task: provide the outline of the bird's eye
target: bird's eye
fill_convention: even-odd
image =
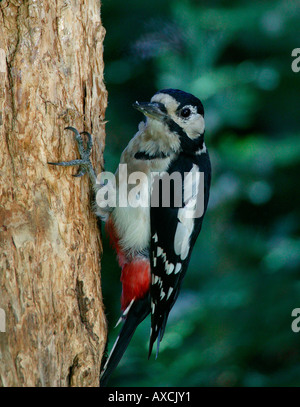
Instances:
[[[188,108],[183,108],[180,113],[181,117],[186,118],[190,116],[191,112],[192,111]]]

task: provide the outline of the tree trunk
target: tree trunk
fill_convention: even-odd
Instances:
[[[100,283],[100,259],[102,247],[95,217],[90,209],[88,177],[72,178],[77,169],[48,166],[47,161],[71,160],[79,157],[73,133],[63,130],[68,125],[91,132],[94,138],[93,161],[97,172],[101,170],[104,144],[104,114],[108,97],[103,82],[103,45],[104,31],[100,17],[100,2],[96,0],[38,0],[0,1],[0,296],[0,325],[6,332],[0,332],[0,386],[95,386],[99,384],[100,364],[106,338],[106,327]]]

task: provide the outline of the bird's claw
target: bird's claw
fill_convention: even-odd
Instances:
[[[70,130],[74,133],[80,155],[80,159],[73,160],[66,162],[67,161],[59,162],[47,162],[51,165],[64,166],[72,166],[79,165],[78,173],[72,176],[79,177],[83,176],[87,171],[92,179],[94,173],[91,161],[90,160],[90,156],[93,145],[93,140],[91,134],[85,131],[79,133],[77,129],[69,126],[64,129],[66,130]],[[84,146],[82,135],[84,134],[88,136],[86,148]]]

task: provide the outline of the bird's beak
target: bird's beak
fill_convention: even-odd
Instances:
[[[135,102],[132,106],[141,112],[146,116],[150,118],[155,119],[161,121],[166,117],[166,115],[161,109],[160,103],[152,102]]]

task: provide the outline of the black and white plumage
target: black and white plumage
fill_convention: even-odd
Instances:
[[[191,201],[184,201],[184,190],[182,194],[182,207],[152,207],[150,211],[151,215],[151,242],[150,249],[151,273],[152,277],[151,284],[151,333],[150,340],[149,355],[151,354],[152,346],[158,337],[157,350],[158,352],[159,342],[162,340],[168,315],[178,296],[181,284],[187,269],[194,244],[201,229],[204,214],[206,210],[208,201],[208,194],[210,183],[210,162],[207,154],[197,156],[192,161],[190,156],[182,153],[179,157],[168,169],[168,173],[177,172],[191,174],[196,171],[204,173],[204,211],[203,215],[197,218],[185,217],[186,212],[190,212],[193,210],[188,206]],[[176,193],[171,190],[171,194]]]
[[[141,111],[147,118],[145,123],[140,123],[138,132],[124,151],[120,162],[128,164],[128,172],[143,171],[149,179],[153,173],[170,174],[178,173],[183,179],[180,205],[175,203],[178,192],[175,184],[170,183],[170,205],[164,207],[162,203],[163,177],[158,179],[160,203],[147,209],[136,210],[117,208],[112,212],[113,223],[119,236],[124,252],[130,257],[140,256],[141,252],[150,262],[150,279],[149,290],[139,299],[134,300],[132,307],[126,315],[122,329],[102,373],[100,384],[105,386],[110,375],[122,356],[138,324],[146,317],[147,313],[151,313],[151,331],[148,357],[150,357],[154,342],[157,340],[157,356],[159,348],[159,344],[163,337],[169,313],[178,297],[180,288],[187,269],[194,244],[201,229],[203,219],[208,203],[211,178],[211,169],[209,156],[204,141],[204,109],[199,99],[188,93],[174,89],[168,89],[157,92],[149,103],[135,103],[134,107]],[[204,200],[201,216],[191,217],[191,211],[195,210],[200,194]],[[201,173],[204,177],[201,184],[195,173]],[[136,311],[138,305],[142,311],[139,316]],[[199,190],[202,185],[203,190]]]
[[[187,269],[194,244],[201,229],[203,218],[208,204],[211,175],[210,160],[204,142],[204,121],[198,119],[199,131],[194,123],[189,127],[189,118],[191,114],[204,116],[204,111],[201,102],[192,95],[176,90],[165,90],[159,92],[155,100],[164,101],[169,107],[169,99],[176,107],[176,113],[179,117],[176,121],[171,117],[166,117],[166,123],[170,131],[178,135],[180,139],[180,154],[171,162],[166,171],[169,174],[179,173],[182,178],[182,198],[180,207],[174,205],[177,192],[173,183],[170,189],[171,203],[170,207],[164,207],[161,201],[159,207],[151,207],[150,211],[151,227],[150,259],[151,265],[151,330],[149,352],[150,357],[153,344],[157,338],[157,354],[159,347],[159,343],[163,337],[169,313],[178,296],[181,284]],[[195,210],[196,197],[200,196],[200,191],[204,199],[202,215],[198,217],[192,217],[191,211]],[[203,191],[198,190],[200,183],[199,173],[204,174]],[[180,115],[184,109],[185,116],[185,127],[180,123]],[[160,197],[162,196],[162,180],[161,182]],[[168,96],[176,100],[175,104]],[[188,133],[190,128],[192,132]]]
[[[150,312],[151,316],[151,329],[149,351],[149,357],[154,343],[157,339],[157,353],[164,334],[169,313],[176,300],[189,263],[193,247],[200,231],[208,202],[211,177],[210,159],[204,141],[204,110],[201,101],[191,94],[175,89],[165,89],[155,93],[150,102],[142,103],[136,102],[133,106],[146,116],[146,121],[139,124],[139,129],[121,155],[120,164],[126,164],[128,176],[124,181],[118,169],[116,173],[116,190],[136,172],[145,174],[144,188],[148,188],[149,206],[143,207],[117,206],[104,208],[96,205],[95,214],[107,221],[107,227],[112,243],[116,250],[122,271],[121,277],[122,285],[122,317],[123,325],[101,374],[100,385],[106,385],[111,374],[119,362],[127,347],[136,328]],[[95,175],[86,151],[82,151],[82,143],[78,141],[80,137],[79,132],[75,133],[82,160],[77,160],[70,163],[55,163],[59,165],[80,165],[79,176],[88,173],[95,192],[103,187],[95,182]],[[155,182],[158,182],[160,192],[164,190],[164,176],[179,175],[184,181],[179,188],[175,182],[170,184],[170,202],[166,207],[161,200],[161,193],[158,205],[151,205],[155,189]],[[204,199],[201,215],[193,216],[198,209],[200,195]],[[133,186],[128,185],[128,195]],[[162,179],[156,174],[163,174]],[[196,177],[201,173],[203,177]]]
[[[204,141],[204,109],[199,99],[188,93],[174,89],[167,89],[157,92],[149,103],[135,103],[134,107],[141,111],[147,118],[146,122],[139,125],[139,130],[122,154],[121,163],[128,163],[129,171],[144,171],[148,177],[157,172],[170,175],[177,173],[183,179],[180,205],[175,203],[178,192],[175,183],[170,185],[170,204],[166,207],[162,205],[163,177],[158,180],[160,201],[158,206],[151,205],[150,210],[133,211],[119,208],[113,211],[114,225],[118,231],[132,230],[133,223],[136,233],[120,233],[124,249],[134,257],[143,251],[149,259],[151,272],[149,292],[139,300],[135,300],[133,309],[134,321],[129,310],[115,347],[102,374],[101,384],[105,383],[121,355],[125,350],[122,341],[131,337],[136,325],[135,303],[140,302],[144,305],[142,319],[145,319],[145,305],[151,315],[151,328],[149,350],[149,358],[154,343],[157,339],[157,356],[159,348],[159,344],[163,337],[169,313],[178,296],[182,281],[187,270],[193,247],[201,228],[204,215],[208,204],[211,176],[210,160]],[[195,210],[196,202],[200,195],[204,200],[201,216],[191,217],[191,211]],[[202,173],[202,192],[196,173]]]

